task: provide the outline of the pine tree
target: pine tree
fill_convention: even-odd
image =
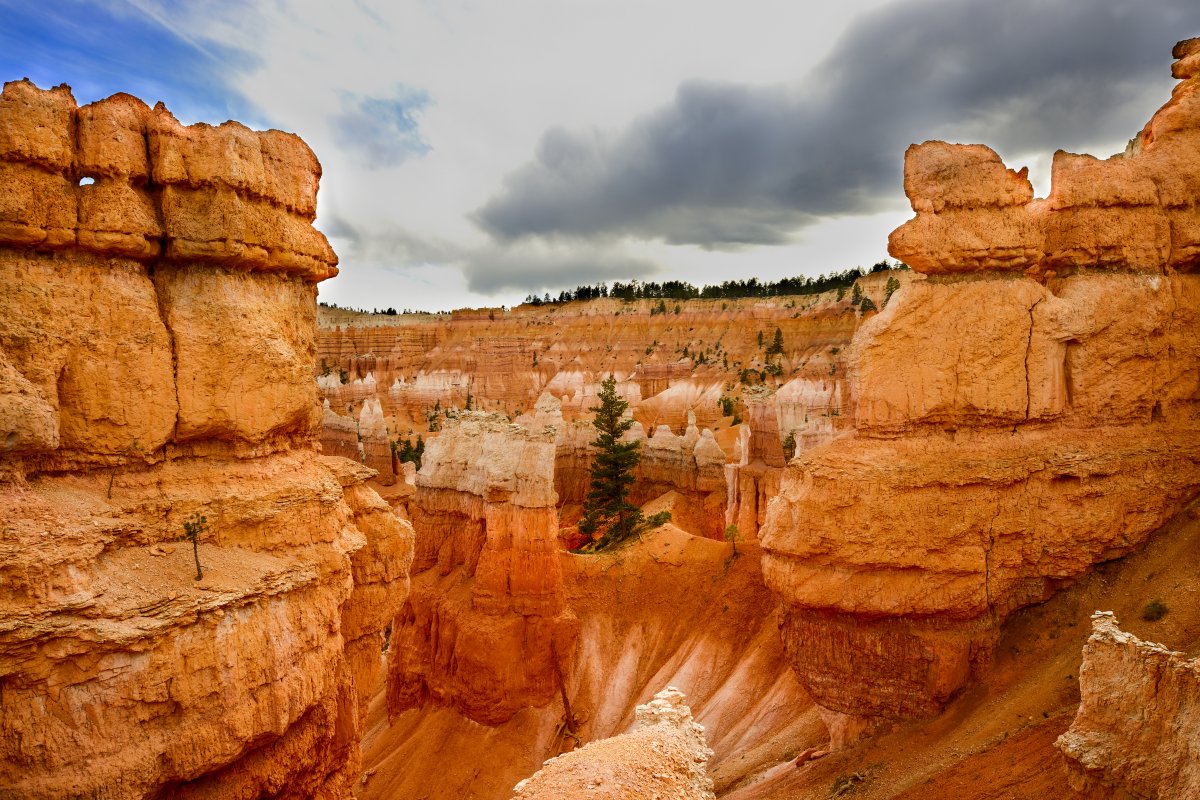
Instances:
[[[781,329],[777,327],[771,344],[767,348],[765,352],[767,356],[778,354],[782,354],[784,350],[784,344],[783,335]]]
[[[591,443],[598,451],[591,468],[591,485],[584,504],[584,515],[579,524],[579,530],[593,538],[592,550],[601,550],[619,543],[637,533],[643,522],[641,511],[628,501],[629,491],[634,481],[634,471],[640,460],[639,441],[621,442],[621,438],[633,424],[633,419],[623,418],[629,404],[616,393],[616,379],[611,375],[601,382],[601,390],[598,396],[600,405],[588,409],[596,414],[592,424],[598,431],[597,438]]]

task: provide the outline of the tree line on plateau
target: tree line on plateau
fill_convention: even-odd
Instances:
[[[882,260],[867,270],[857,267],[816,277],[799,276],[772,281],[760,281],[756,278],[726,281],[718,285],[705,285],[699,288],[686,281],[643,282],[636,280],[627,282],[601,283],[577,286],[574,290],[562,290],[556,298],[547,293],[540,297],[535,294],[528,295],[524,302],[534,306],[606,298],[613,298],[628,301],[643,299],[685,300],[690,299],[732,299],[816,294],[850,286],[863,275],[891,270],[909,269],[904,263]]]

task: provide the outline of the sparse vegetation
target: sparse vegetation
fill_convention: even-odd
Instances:
[[[781,355],[784,350],[783,335],[781,329],[777,327],[775,331],[771,344],[767,348],[765,352],[767,356],[777,355]],[[761,332],[760,334],[760,343],[761,341]]]
[[[193,544],[193,551],[197,573],[195,579],[198,581],[203,579],[201,564],[198,554],[198,542],[199,538],[206,530],[206,516],[195,513],[183,523],[184,535],[180,538],[188,540]]]
[[[741,537],[737,524],[730,523],[732,524],[727,525],[724,532],[724,540],[732,544],[732,552],[735,557],[738,553],[737,548],[737,543],[741,538]]]
[[[835,780],[831,787],[830,794],[830,798],[843,797],[856,791],[859,784],[865,781],[865,774],[858,772],[839,775]]]
[[[423,455],[425,448],[425,443],[422,436],[418,435],[415,444],[407,436],[403,441],[395,440],[391,442],[391,449],[398,462],[413,462],[418,470],[421,468]]]
[[[889,276],[885,289],[884,297],[880,308],[886,308],[893,294],[900,288],[900,284],[898,280],[895,276]]]

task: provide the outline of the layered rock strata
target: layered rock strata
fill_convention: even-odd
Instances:
[[[1200,278],[1192,272],[1191,228],[1200,198],[1200,82],[1184,61],[1184,81],[1125,153],[1105,161],[1059,153],[1050,198],[1036,202],[1024,174],[1008,171],[987,147],[928,143],[908,149],[904,183],[918,217],[892,234],[891,253],[934,278],[910,283],[856,333],[849,355],[854,432],[802,454],[787,470],[780,496],[769,508],[763,534],[765,578],[788,605],[782,630],[794,667],[820,705],[863,722],[934,713],[989,661],[998,625],[1016,608],[1042,600],[1093,565],[1133,551],[1200,491],[1200,429],[1196,419]]]
[[[66,86],[44,92],[23,81],[6,84],[0,104],[0,450],[0,790],[0,797],[345,797],[358,775],[360,708],[377,685],[383,629],[403,600],[413,534],[364,483],[370,471],[314,451],[318,414],[311,364],[315,355],[315,281],[336,273],[334,255],[312,222],[320,168],[299,138],[275,131],[255,133],[235,123],[183,127],[160,106],[152,110],[126,94],[78,108]],[[181,538],[183,523],[204,516],[196,554]]]
[[[1189,659],[1158,644],[1143,641],[1119,629],[1117,619],[1109,612],[1097,612],[1092,619],[1093,632],[1085,646],[1079,676],[1081,703],[1071,728],[1055,742],[1065,756],[1072,787],[1086,797],[1186,798],[1200,796],[1200,659]]]
[[[574,796],[584,791],[590,797],[601,798],[660,797],[681,800],[715,800],[712,780],[707,776],[705,766],[712,753],[705,741],[704,728],[695,722],[681,692],[669,686],[646,704],[637,706],[634,727],[625,734],[589,743],[582,748],[546,761],[543,768],[514,788],[515,800],[546,800]]]
[[[391,715],[430,703],[452,706],[477,722],[494,725],[506,721],[523,708],[545,705],[559,694],[577,630],[576,618],[566,605],[558,553],[558,527],[553,475],[556,431],[552,427],[534,431],[508,422],[503,416],[481,412],[463,412],[447,420],[443,433],[429,443],[409,508],[418,537],[412,593],[393,626],[393,657],[389,659],[388,705]]]

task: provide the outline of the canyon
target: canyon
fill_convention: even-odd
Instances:
[[[10,81],[0,96],[0,638],[0,798],[393,798],[720,797],[726,800],[1199,796],[1200,504],[1200,39],[1175,46],[1176,91],[1122,153],[1106,160],[1056,152],[1047,198],[987,146],[923,142],[904,154],[904,186],[915,216],[890,237],[889,254],[912,268],[871,271],[843,289],[798,296],[670,301],[601,299],[428,314],[369,314],[317,304],[317,283],[337,275],[337,258],[314,223],[321,164],[298,136],[229,124],[188,126],[126,94],[78,107],[69,90]],[[671,519],[615,551],[577,553],[599,382],[614,376],[642,454],[631,498],[648,514],[669,510]],[[420,468],[399,452],[420,435]]]

